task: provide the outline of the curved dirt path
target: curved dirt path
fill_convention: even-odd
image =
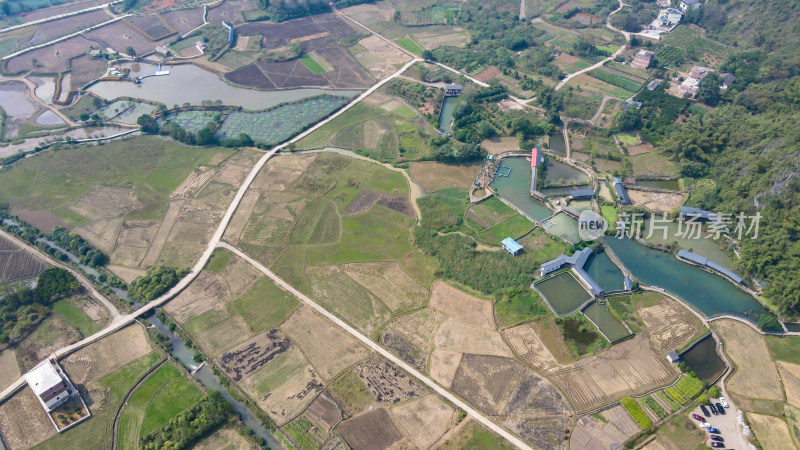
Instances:
[[[373,351],[379,354],[408,373],[431,389],[463,410],[474,419],[501,436],[519,448],[533,450],[526,443],[501,427],[473,408],[465,402],[401,359],[397,357],[349,325],[280,278],[267,268],[238,249],[222,241],[218,247],[227,249],[246,261],[265,275],[281,288],[295,296],[299,300],[325,317]]]
[[[35,94],[36,84],[24,77],[10,77],[8,78],[4,78],[3,81],[17,81],[25,83],[29,90],[29,96],[42,107],[51,111],[64,121],[68,126],[73,127],[80,126],[64,114],[58,109],[53,106],[48,104],[42,99]]]
[[[625,4],[620,0],[618,8],[610,13],[606,19],[606,27],[614,31],[621,33],[626,38],[626,43],[621,46],[610,56],[593,65],[568,75],[555,86],[554,90],[559,90],[563,87],[573,78],[577,76],[600,67],[620,54],[627,48],[627,42],[630,42],[630,33],[619,29],[611,25],[610,20],[611,16],[622,10]]]

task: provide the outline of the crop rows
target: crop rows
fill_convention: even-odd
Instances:
[[[627,77],[607,72],[601,69],[597,69],[589,72],[591,76],[600,80],[621,88],[631,92],[637,92],[641,86],[641,83]]]
[[[668,413],[655,399],[650,396],[643,397],[644,404],[660,419],[667,417]]]

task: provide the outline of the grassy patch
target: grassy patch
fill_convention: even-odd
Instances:
[[[499,245],[502,240],[507,237],[511,237],[517,239],[529,232],[536,226],[522,215],[516,214],[516,215],[482,232],[477,235],[478,239],[491,245]]]
[[[607,299],[610,310],[617,318],[626,322],[634,333],[637,333],[646,328],[645,324],[639,315],[637,309],[633,295],[618,295]]]
[[[534,290],[518,293],[512,293],[503,297],[495,303],[495,313],[499,328],[505,328],[521,324],[542,316],[546,316],[551,314],[548,307]]]
[[[673,399],[673,398],[668,395],[667,395],[665,391],[661,390],[662,391],[658,391],[659,398],[660,396],[664,402],[668,404],[670,408],[670,412],[672,412],[676,410],[680,407],[680,404]]]
[[[784,361],[796,364],[800,364],[800,337],[792,336],[781,337],[775,336],[766,336],[765,339],[771,355],[774,360]]]
[[[215,249],[212,253],[211,257],[206,265],[205,270],[215,273],[219,273],[223,271],[229,264],[232,260],[233,254],[228,251],[224,249]]]
[[[358,413],[375,401],[374,397],[356,374],[352,371],[348,371],[342,376],[333,382],[330,388],[340,400],[343,408],[352,414]]]
[[[439,448],[443,450],[469,449],[470,450],[480,449],[487,450],[510,450],[512,447],[501,437],[485,428],[476,422],[470,421],[454,436],[449,439]]]
[[[640,144],[642,140],[638,136],[627,133],[619,133],[615,135],[621,143],[626,146],[634,146]]]
[[[407,36],[394,42],[406,50],[420,57],[424,49],[420,45],[415,42],[412,38]]]
[[[83,336],[90,336],[103,328],[85,313],[70,299],[64,299],[54,303],[51,307],[53,313],[65,321],[79,330]]]
[[[618,214],[616,207],[612,205],[601,205],[600,210],[602,217],[609,223],[609,227],[613,229],[615,228],[615,224],[617,220]]]
[[[306,419],[301,417],[301,418],[295,420],[281,429],[288,435],[295,447],[302,450],[316,450],[322,447],[321,446],[312,435],[311,432],[315,425]]]
[[[321,74],[326,72],[325,68],[321,65],[309,55],[305,54],[301,59],[302,63],[314,74]]]
[[[638,91],[642,83],[625,76],[609,72],[601,68],[590,71],[589,74],[595,78],[633,93]]]
[[[181,377],[171,382],[162,389],[155,393],[145,411],[141,432],[143,436],[165,425],[174,417],[200,400],[202,396],[202,391],[187,377]]]
[[[293,312],[299,303],[294,297],[276,286],[272,281],[266,278],[258,280],[246,294],[233,302],[233,306],[245,321],[252,332],[257,333],[277,327],[281,323]]]
[[[682,393],[685,397],[690,399],[696,397],[702,390],[704,386],[702,381],[693,376],[688,374],[684,374],[675,386],[676,389]]]
[[[467,198],[467,193],[455,187],[451,187],[439,191],[419,199],[418,202],[422,215],[421,223],[423,227],[434,230],[445,231],[452,231],[458,228],[463,222],[463,218],[469,205]]]

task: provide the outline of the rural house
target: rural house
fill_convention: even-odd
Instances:
[[[681,0],[681,1],[679,6],[681,10],[685,12],[691,8],[691,9],[695,9],[699,8],[702,4],[701,0]]]
[[[48,413],[54,410],[67,401],[75,391],[74,389],[58,366],[52,360],[32,370],[25,375],[25,380],[39,400],[43,407]]]
[[[735,76],[730,73],[725,73],[720,76],[722,82],[719,88],[724,90],[729,88],[736,80]]]
[[[458,96],[462,94],[463,90],[463,86],[457,83],[450,83],[452,84],[447,84],[445,87],[445,95],[448,96]]]
[[[671,351],[667,354],[667,358],[669,362],[676,363],[680,359],[679,355],[674,351]]]
[[[642,49],[640,49],[635,55],[632,65],[633,68],[644,70],[648,68],[652,62],[654,52]]]
[[[656,79],[654,80],[653,80],[647,84],[647,89],[651,91],[652,91],[658,88],[660,85],[662,81],[663,80]]]
[[[672,3],[672,1],[670,0],[657,0],[657,5],[661,7],[670,7]]]
[[[523,246],[518,243],[517,241],[510,237],[506,237],[508,238],[503,239],[501,243],[504,249],[506,249],[510,254],[515,255],[522,250]]]
[[[695,66],[691,68],[690,76],[683,81],[679,89],[681,95],[686,96],[687,94],[692,98],[697,95],[702,80],[713,70],[705,67]]]

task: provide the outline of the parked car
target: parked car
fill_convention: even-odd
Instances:
[[[700,408],[702,412],[705,417],[709,417],[710,415],[709,411],[708,410],[705,405],[700,405]]]
[[[725,446],[723,443],[719,442],[711,442],[710,445],[711,447],[716,448],[724,448]]]
[[[709,402],[708,406],[710,409],[713,415],[718,415],[718,412],[714,404],[710,403]]]
[[[725,408],[729,408],[729,404],[728,403],[724,397],[719,397],[719,401],[722,405]]]
[[[711,435],[710,438],[711,440],[720,442],[724,442],[724,440],[722,436],[716,435]]]
[[[721,415],[725,415],[726,414],[724,410],[723,405],[720,403],[716,403],[716,407],[718,411]]]
[[[705,421],[703,420],[705,419],[701,416],[697,414],[692,414],[692,418],[701,422]]]
[[[706,430],[710,433],[716,434],[720,434],[720,433],[719,429],[713,428],[714,427],[710,427]]]

